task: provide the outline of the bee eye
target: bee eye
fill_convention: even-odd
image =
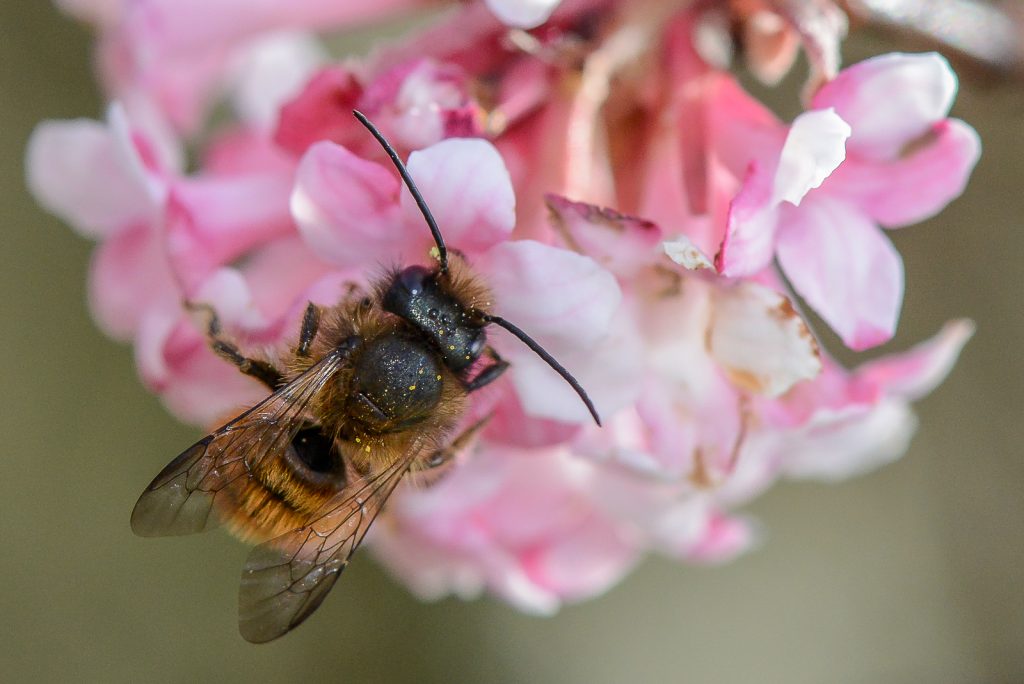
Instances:
[[[401,271],[396,280],[398,285],[405,289],[408,294],[413,295],[418,295],[424,291],[427,281],[432,275],[431,271],[421,266],[410,266]]]
[[[307,480],[324,483],[343,475],[342,462],[334,440],[324,434],[318,426],[308,425],[297,432],[287,451],[286,456],[294,466],[294,472]]]

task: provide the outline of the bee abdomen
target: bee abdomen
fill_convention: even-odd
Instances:
[[[306,525],[347,483],[344,464],[334,440],[323,434],[319,426],[309,425],[299,430],[288,446],[282,459],[267,458],[249,472],[249,477],[238,478],[236,485],[222,492],[225,497],[220,508],[226,523],[238,536],[248,540],[265,540]]]

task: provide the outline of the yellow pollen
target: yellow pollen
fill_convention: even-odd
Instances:
[[[455,346],[453,345],[449,345],[449,349],[451,350],[455,350]]]
[[[439,250],[436,246],[432,246],[429,251],[430,256],[435,259],[440,259],[440,254]]]
[[[370,446],[368,445],[364,446],[365,452],[369,453],[371,450]]]
[[[439,373],[436,377],[437,380],[441,380],[442,378],[442,377]]]
[[[356,443],[361,443],[361,439],[360,437],[356,437],[355,440]]]
[[[411,391],[416,389],[416,385],[410,385],[409,388],[410,392]]]

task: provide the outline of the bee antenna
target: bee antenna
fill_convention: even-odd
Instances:
[[[482,314],[483,320],[503,328],[516,337],[541,358],[567,382],[579,396],[586,406],[598,426],[601,426],[601,419],[592,401],[579,383],[570,372],[566,369],[534,340],[522,330],[510,322],[498,316],[489,314]]]
[[[354,116],[364,125],[380,144],[395,166],[414,199],[430,230],[438,250],[440,263],[440,271],[445,274],[448,269],[447,250],[439,228],[427,205],[404,164],[401,160],[396,151],[379,130],[364,114],[357,110],[353,110]]]

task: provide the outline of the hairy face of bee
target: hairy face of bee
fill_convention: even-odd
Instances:
[[[382,298],[383,309],[406,320],[436,345],[447,367],[457,372],[469,367],[479,358],[486,345],[486,336],[482,324],[461,302],[441,285],[438,271],[411,265],[396,275]]]

